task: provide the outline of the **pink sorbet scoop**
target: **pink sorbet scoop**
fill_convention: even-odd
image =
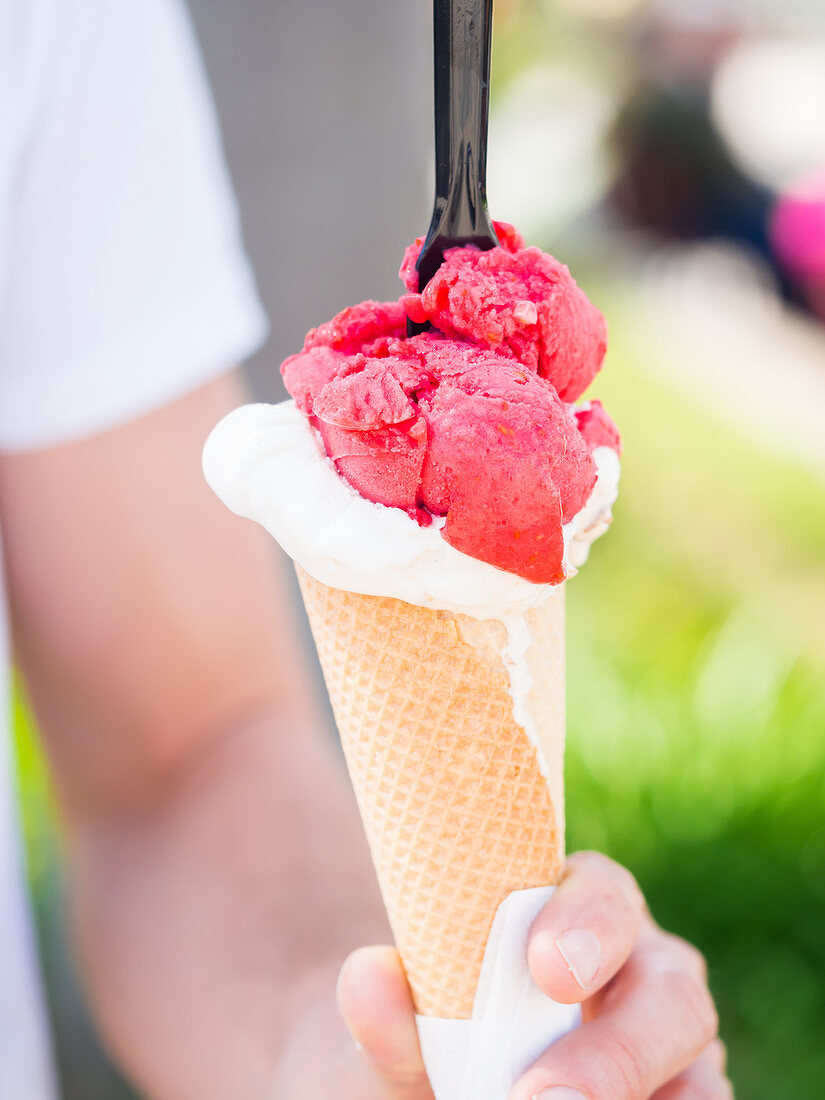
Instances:
[[[578,287],[566,267],[536,248],[527,248],[511,225],[494,223],[501,245],[485,252],[469,247],[450,250],[438,272],[419,295],[415,267],[420,241],[408,249],[400,273],[410,291],[397,303],[363,302],[309,333],[302,351],[283,362],[282,371],[287,389],[318,434],[341,476],[367,500],[404,510],[422,526],[444,516],[442,536],[459,551],[538,583],[558,583],[565,578],[563,526],[583,508],[597,480],[592,451],[602,445],[621,450],[618,430],[597,401],[577,411],[569,402],[580,396],[600,369],[606,348],[605,320]],[[406,318],[431,324],[432,331],[406,338]]]

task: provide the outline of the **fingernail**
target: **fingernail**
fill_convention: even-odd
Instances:
[[[578,1090],[564,1086],[557,1086],[545,1090],[532,1097],[531,1100],[586,1100],[586,1097]]]
[[[601,963],[602,951],[599,940],[591,931],[584,929],[571,929],[560,934],[556,940],[556,945],[573,977],[583,990],[587,988],[593,980]],[[564,1100],[563,1096],[558,1100]]]

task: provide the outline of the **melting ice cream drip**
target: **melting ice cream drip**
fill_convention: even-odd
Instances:
[[[511,615],[503,620],[507,633],[508,641],[502,652],[503,661],[508,673],[509,685],[509,692],[513,702],[513,717],[516,723],[524,732],[535,749],[540,771],[547,780],[550,774],[543,747],[529,709],[529,695],[533,684],[527,658],[532,639],[525,615]]]

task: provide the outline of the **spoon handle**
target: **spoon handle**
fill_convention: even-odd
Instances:
[[[486,195],[486,172],[493,0],[434,0],[436,199],[427,238],[418,263],[419,287],[423,288],[443,261],[444,250],[459,245],[473,244],[485,250],[498,243],[488,215]]]

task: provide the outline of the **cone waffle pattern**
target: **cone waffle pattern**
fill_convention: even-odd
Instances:
[[[508,676],[500,653],[508,638],[503,625],[432,611],[388,598],[359,595],[327,587],[299,570],[300,583],[389,917],[419,1014],[457,1019],[471,1016],[486,941],[498,906],[511,891],[557,882],[563,855],[562,761],[564,720],[564,593],[527,615],[533,642],[527,658],[533,680],[529,703],[549,762],[550,782],[541,774],[534,746],[514,720]]]

